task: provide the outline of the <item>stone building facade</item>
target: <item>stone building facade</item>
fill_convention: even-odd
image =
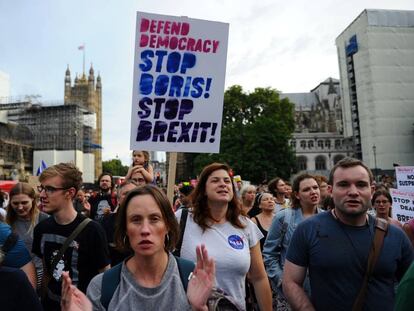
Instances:
[[[289,142],[296,152],[297,162],[297,170],[326,175],[336,162],[347,156],[353,155],[352,146],[343,136],[342,115],[342,107],[339,80],[328,78],[313,89],[308,93],[282,93],[281,98],[289,98],[290,101],[295,104],[295,130],[292,140]]]

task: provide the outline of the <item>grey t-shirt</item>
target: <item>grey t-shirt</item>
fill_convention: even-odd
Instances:
[[[177,264],[175,258],[170,254],[167,269],[159,286],[152,288],[147,288],[139,285],[132,274],[127,268],[124,261],[122,265],[120,282],[114,293],[108,307],[108,311],[127,311],[132,310],[136,311],[163,310],[191,310],[184,288],[181,281]],[[93,278],[88,287],[87,294],[93,305],[93,310],[105,310],[100,301],[101,295],[102,278],[103,274],[99,274]]]

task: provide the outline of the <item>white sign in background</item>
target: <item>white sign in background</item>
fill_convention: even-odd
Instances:
[[[221,131],[229,24],[188,18],[137,12],[132,109],[130,148],[134,150],[215,153],[219,152]]]
[[[390,189],[390,193],[393,199],[392,206],[392,218],[396,219],[402,223],[405,223],[414,218],[414,193],[410,192],[402,191],[399,189]]]
[[[395,169],[397,182],[397,186],[398,190],[410,192],[414,192],[414,166],[396,166]]]

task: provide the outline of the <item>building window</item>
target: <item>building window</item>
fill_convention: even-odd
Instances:
[[[317,144],[318,142],[318,147],[323,149],[324,145],[323,146],[323,141],[322,140],[318,140]]]
[[[340,154],[341,155],[335,155],[333,161],[334,166],[337,162],[338,162],[344,158],[345,158],[345,156]]]
[[[330,140],[326,140],[325,143],[325,147],[329,149],[331,146],[331,141]]]
[[[335,148],[338,149],[340,148],[341,144],[340,140],[336,139],[338,140],[335,140]]]
[[[307,158],[304,156],[301,156],[297,157],[297,167],[298,171],[303,171],[307,170]]]
[[[326,170],[326,160],[324,156],[320,155],[316,157],[315,162],[315,166],[316,170]]]
[[[292,148],[294,148],[295,150],[296,146],[296,140],[291,140],[290,144]]]
[[[300,145],[302,149],[306,149],[306,141],[304,140],[303,139],[300,143]]]
[[[310,148],[310,149],[314,147],[314,142],[315,141],[312,140],[308,141],[308,148]]]

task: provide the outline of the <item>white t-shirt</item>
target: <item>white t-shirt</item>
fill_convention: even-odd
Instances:
[[[234,298],[245,310],[245,278],[250,266],[250,249],[257,244],[263,236],[259,229],[251,220],[244,216],[240,216],[240,220],[246,227],[242,229],[234,227],[229,221],[223,224],[215,224],[210,228],[203,232],[202,228],[195,223],[190,212],[187,221],[182,244],[180,257],[196,262],[196,245],[205,244],[210,257],[214,258],[216,267],[216,286],[222,289]],[[180,221],[181,213],[181,208],[176,214],[177,220]]]

